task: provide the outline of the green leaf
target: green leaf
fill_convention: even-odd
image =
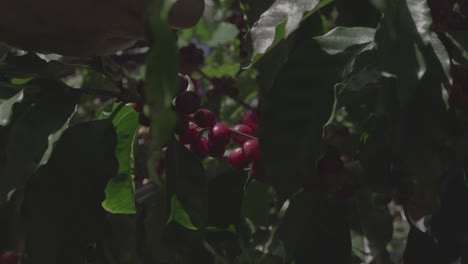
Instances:
[[[333,0],[311,0],[303,1],[281,0],[276,0],[271,6],[271,7],[262,14],[257,22],[252,26],[251,33],[253,41],[253,54],[252,58],[254,63],[259,60],[261,56],[267,52],[271,48],[278,44],[283,39],[287,38],[293,31],[297,29],[301,21],[306,17],[310,15],[329,3],[333,2]]]
[[[171,212],[169,215],[169,219],[167,220],[167,224],[173,221],[190,230],[198,230],[198,228],[192,224],[190,217],[184,209],[179,200],[178,200],[176,195],[173,195],[171,201]]]
[[[0,126],[6,126],[9,124],[11,116],[12,116],[13,105],[22,101],[24,97],[24,92],[20,91],[10,98],[6,100],[0,100]]]
[[[306,230],[309,232],[306,234],[310,240],[313,240],[317,234],[320,227],[319,224],[321,220],[321,200],[320,193],[304,190],[302,190],[295,195],[291,199],[283,221],[279,228],[278,233],[280,239],[284,242],[287,253],[287,259],[291,259],[296,251],[301,238]],[[308,230],[307,227],[311,227]]]
[[[244,195],[242,203],[242,213],[243,217],[247,218],[255,224],[261,226],[267,226],[270,212],[274,204],[274,200],[275,198],[273,189],[270,185],[256,181],[249,183],[246,189]]]
[[[115,157],[115,148],[117,139],[114,128],[110,120],[100,120],[80,123],[66,130],[58,142],[48,163],[40,168],[36,172],[30,179],[26,187],[25,192],[23,211],[26,238],[28,242],[26,251],[33,257],[35,262],[56,264],[63,263],[84,263],[88,245],[99,241],[103,233],[103,225],[105,221],[105,212],[100,204],[105,198],[105,188],[107,181],[117,173],[118,163]]]
[[[40,77],[51,78],[51,79],[63,77],[65,75],[73,73],[74,69],[74,66],[66,65],[54,60],[49,62],[42,59],[36,54],[32,52],[30,52],[24,55],[17,56],[10,53],[6,56],[5,63],[0,62],[0,72],[7,76],[22,79],[27,79]],[[24,82],[25,80],[19,81]]]
[[[166,164],[167,184],[168,192],[171,196],[176,195],[181,205],[190,217],[192,224],[198,228],[204,227],[207,219],[207,195],[207,184],[205,170],[201,161],[197,156],[176,140],[174,139],[166,151]]]
[[[454,31],[452,32],[447,32],[447,37],[451,40],[455,47],[454,48],[453,54],[454,56],[454,60],[458,62],[459,63],[463,63],[468,66],[468,41],[467,32],[465,31]]]
[[[31,78],[13,78],[10,80],[12,84],[19,85],[23,85],[31,81],[33,79]]]
[[[139,247],[141,241],[138,241],[137,231],[138,227],[137,219],[136,215],[118,214],[107,214],[107,223],[106,228],[111,232],[106,232],[104,239],[105,241],[102,247],[103,253],[107,258],[109,260],[108,254],[111,254],[116,263],[123,264],[138,264],[142,263],[139,254],[140,250]]]
[[[440,50],[437,44],[433,42],[431,29],[432,20],[429,7],[426,0],[403,0],[397,1],[387,0],[385,5],[384,14],[377,32],[375,40],[380,56],[382,70],[385,75],[397,78],[397,87],[400,100],[400,104],[403,108],[415,93],[415,88],[428,69],[428,60],[432,60],[428,54],[432,48],[431,45],[434,44],[436,49]],[[445,66],[446,62],[444,58],[442,64]],[[402,63],[403,58],[405,63]]]
[[[387,204],[384,204],[379,206],[373,205],[371,198],[372,193],[368,190],[360,190],[356,196],[356,207],[354,215],[357,216],[358,229],[367,240],[367,245],[365,246],[370,248],[373,255],[380,254],[385,255],[388,243],[392,240],[393,234],[393,219],[388,209]],[[364,244],[363,246],[364,241],[360,240],[361,252],[366,252]]]
[[[227,228],[232,225],[237,226],[241,223],[241,213],[242,199],[247,179],[248,178],[247,171],[234,169],[230,165],[228,161],[224,159],[208,159],[206,163],[207,178],[210,179],[208,183],[208,208],[207,225],[214,227]]]
[[[136,213],[134,197],[134,188],[133,177],[134,159],[133,152],[135,139],[139,127],[138,118],[138,114],[131,106],[126,106],[119,111],[112,121],[117,133],[117,139],[116,156],[119,162],[119,167],[118,174],[113,177],[109,182],[106,189],[106,198],[103,203],[103,207],[109,212],[117,214],[131,214]],[[114,109],[117,107],[114,104]]]
[[[287,254],[287,261],[294,257],[296,264],[317,263],[350,263],[351,255],[351,241],[347,216],[348,208],[335,202],[326,198],[323,194],[310,190],[303,190],[295,195],[291,200],[283,222],[280,226],[278,233],[285,245]]]
[[[9,140],[6,146],[6,164],[0,179],[2,182],[0,189],[0,194],[4,194],[12,189],[23,185],[27,179],[36,170],[38,166],[46,162],[44,155],[50,154],[51,149],[47,149],[53,146],[55,140],[54,133],[60,134],[63,127],[67,125],[69,119],[74,112],[79,99],[79,93],[72,90],[64,89],[45,95],[36,103],[27,108],[12,126]]]
[[[263,113],[260,128],[260,142],[267,176],[279,195],[283,199],[295,192],[307,182],[313,180],[316,173],[315,163],[325,147],[322,139],[323,127],[328,121],[334,110],[334,85],[346,78],[346,73],[352,72],[356,56],[365,49],[370,47],[374,31],[367,28],[338,28],[325,35],[314,38],[295,51],[279,72],[272,88],[265,96]],[[277,140],[279,135],[290,140]]]

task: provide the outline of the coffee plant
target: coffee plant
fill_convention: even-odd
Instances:
[[[204,9],[200,0],[160,0],[146,6],[145,38],[132,47],[107,56],[86,56],[95,51],[86,50],[86,43],[60,44],[61,36],[38,35],[36,39],[6,40],[0,45],[0,264],[171,264],[175,263],[214,264],[362,264],[468,264],[468,34],[468,0],[206,0]],[[36,53],[48,47],[63,55]],[[58,27],[67,21],[50,21]],[[65,5],[57,0],[57,11]]]

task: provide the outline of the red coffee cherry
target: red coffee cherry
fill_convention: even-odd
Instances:
[[[254,132],[249,126],[241,124],[239,124],[233,127],[233,131],[232,136],[232,140],[236,142],[238,144],[242,144],[246,141],[250,139],[250,138],[243,135],[242,134],[253,136],[254,134]],[[236,133],[234,132],[240,132],[241,134]]]
[[[247,111],[243,118],[243,123],[251,128],[254,132],[255,133],[258,131],[260,120],[261,115],[259,111],[254,109],[251,109]]]
[[[259,142],[256,140],[254,140],[250,139],[252,140],[247,140],[242,146],[243,151],[246,159],[251,162],[259,162],[261,159]]]
[[[229,158],[229,162],[233,168],[239,169],[243,168],[247,166],[249,162],[248,161],[245,157],[244,153],[242,148],[236,148],[230,153]]]
[[[229,128],[225,124],[221,123],[216,123],[209,131],[209,135],[208,133],[210,143],[216,145],[222,146],[223,147],[227,146],[230,142],[231,136],[231,132]]]

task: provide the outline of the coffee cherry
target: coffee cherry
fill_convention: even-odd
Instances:
[[[209,154],[210,156],[215,158],[219,158],[223,156],[226,150],[226,149],[225,145],[222,145],[209,141],[208,146],[209,150]]]
[[[210,143],[216,145],[224,147],[228,145],[230,142],[231,136],[231,132],[230,130],[225,124],[221,123],[216,123],[209,131],[209,135],[208,133]]]
[[[179,135],[179,140],[183,145],[191,144],[197,141],[199,137],[198,128],[195,123],[189,122],[189,127],[187,131],[186,132]]]
[[[230,153],[229,158],[229,162],[233,168],[234,168],[238,169],[243,168],[249,164],[248,160],[246,159],[242,148],[236,148]]]
[[[14,251],[6,251],[0,255],[0,264],[16,264],[18,261],[18,256],[16,252]]]
[[[208,139],[204,137],[199,137],[195,142],[190,145],[190,147],[191,151],[201,158],[203,158],[208,155],[209,151],[209,146]]]
[[[143,126],[148,126],[146,127],[150,126],[151,120],[142,113],[139,113],[138,118],[139,124]]]
[[[250,138],[243,135],[242,134],[253,136],[254,134],[254,132],[249,126],[241,124],[239,124],[233,127],[233,131],[232,135],[232,139],[238,144],[242,144],[246,141],[250,139]],[[241,134],[236,133],[234,132],[240,132]]]
[[[251,109],[247,111],[243,118],[243,123],[251,128],[254,132],[255,133],[257,132],[259,127],[260,119],[261,116],[259,111],[254,109]]]
[[[208,128],[214,126],[216,122],[214,113],[207,109],[199,109],[193,116],[193,122],[202,128]]]
[[[253,162],[251,165],[251,176],[256,180],[261,181],[265,181],[266,177],[264,169],[264,166],[262,162]]]
[[[204,59],[203,50],[199,49],[195,46],[196,45],[192,43],[187,46],[180,49],[180,65],[181,65],[180,69],[181,73],[189,75],[191,74],[199,68],[203,63]]]
[[[175,106],[176,112],[182,115],[186,115],[191,114],[198,110],[200,107],[200,98],[195,92],[191,91],[184,91],[176,97],[175,102]]]
[[[244,142],[244,143],[242,146],[243,151],[246,159],[251,162],[259,162],[261,159],[259,142],[256,140],[252,140],[252,139]]]

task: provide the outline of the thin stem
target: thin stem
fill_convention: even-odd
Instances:
[[[112,113],[109,117],[110,120],[114,119],[115,117],[119,112],[126,104],[125,102],[120,102],[120,103]]]
[[[230,131],[233,133],[246,137],[250,139],[252,139],[258,141],[258,138],[255,137],[241,132],[235,130],[231,128],[230,127]]]
[[[247,103],[243,101],[236,97],[232,96],[228,94],[226,94],[229,98],[233,100],[238,104],[249,110],[253,108]],[[214,85],[212,78],[211,78],[205,73],[200,69],[197,70],[197,71],[202,77],[206,79],[213,85]]]

